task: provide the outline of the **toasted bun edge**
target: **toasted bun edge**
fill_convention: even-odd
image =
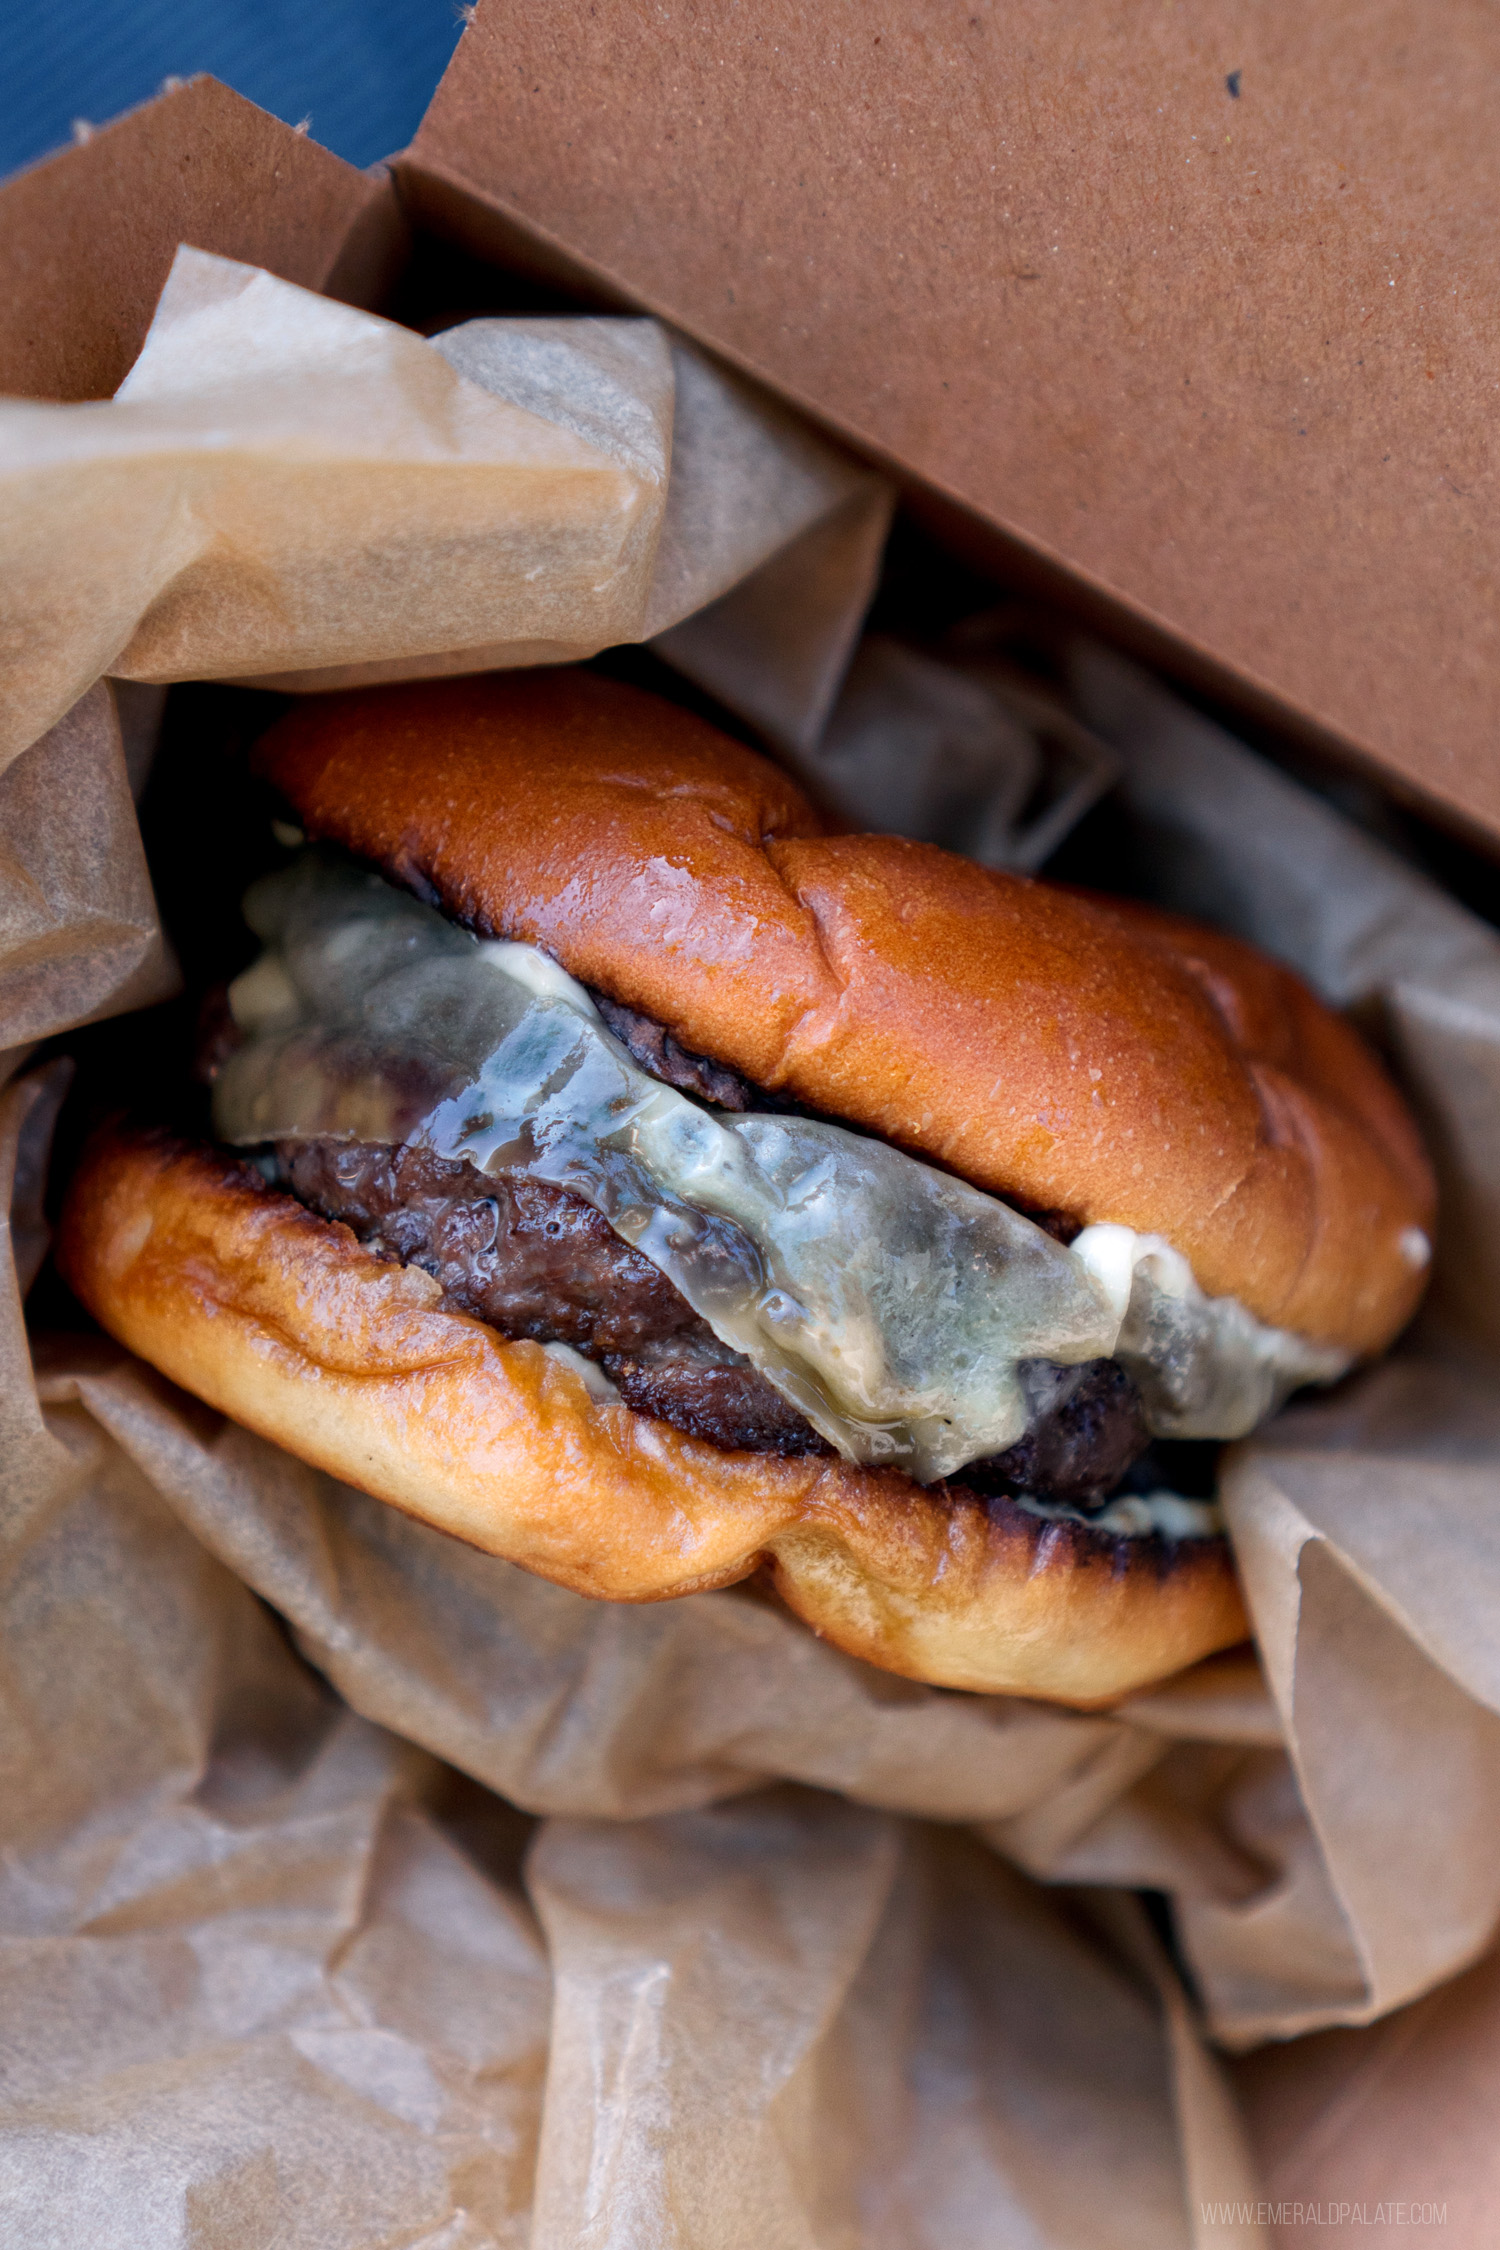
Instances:
[[[1226,1541],[1119,1540],[960,1491],[926,1491],[903,1476],[828,1460],[727,1453],[589,1392],[575,1372],[530,1342],[508,1343],[482,1322],[445,1308],[429,1275],[376,1258],[351,1236],[265,1184],[253,1168],[206,1144],[112,1126],[94,1136],[69,1187],[56,1239],[60,1272],[108,1333],[187,1390],[305,1461],[469,1543],[594,1599],[650,1602],[732,1583],[765,1565],[790,1608],[833,1644],[882,1668],[935,1684],[1098,1707],[1246,1638],[1247,1624]]]

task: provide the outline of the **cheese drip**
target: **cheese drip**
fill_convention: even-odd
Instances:
[[[268,949],[230,991],[231,1010],[247,1037],[214,1086],[215,1130],[233,1146],[314,1137],[416,1145],[493,1174],[522,1172],[582,1196],[663,1272],[723,1343],[746,1356],[844,1457],[934,1481],[1016,1442],[1050,1389],[1046,1368],[1119,1355],[1140,1383],[1159,1435],[1242,1435],[1295,1383],[1339,1373],[1347,1362],[1259,1324],[1232,1300],[1207,1300],[1171,1247],[1120,1228],[1090,1227],[1070,1251],[1004,1203],[881,1143],[820,1119],[712,1111],[649,1076],[604,1026],[585,989],[534,947],[477,940],[416,899],[334,856],[312,851],[247,894],[246,917]]]

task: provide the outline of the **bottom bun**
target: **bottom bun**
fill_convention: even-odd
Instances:
[[[725,1452],[590,1391],[576,1371],[532,1341],[508,1342],[480,1320],[443,1307],[437,1282],[421,1270],[381,1260],[224,1152],[153,1131],[107,1130],[91,1142],[65,1202],[57,1258],[67,1283],[113,1336],[201,1399],[307,1462],[469,1543],[593,1599],[646,1602],[728,1585],[764,1566],[790,1609],[833,1644],[877,1666],[932,1684],[1098,1706],[1243,1639],[1248,1629],[1225,1540],[1120,1538],[957,1489],[925,1490],[899,1472],[867,1470],[836,1459]]]

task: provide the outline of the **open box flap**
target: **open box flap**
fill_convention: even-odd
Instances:
[[[1126,15],[1098,0],[873,10],[849,0],[810,10],[776,0],[731,13],[483,0],[397,177],[417,208],[451,229],[493,233],[666,318],[1113,603],[1117,620],[1163,633],[1177,668],[1373,761],[1386,778],[1493,838],[1500,833],[1500,777],[1491,722],[1500,665],[1500,520],[1493,505],[1497,283],[1492,252],[1500,190],[1500,22],[1489,9],[1351,0],[1312,14],[1292,0]]]
[[[0,190],[0,299],[9,308],[0,341],[0,393],[74,401],[111,396],[140,351],[179,242],[217,252],[352,303],[374,303],[402,249],[404,233],[388,176],[362,173],[211,78],[201,76],[127,114],[74,147],[20,174]]]

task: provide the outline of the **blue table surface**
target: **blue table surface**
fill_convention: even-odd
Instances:
[[[290,124],[307,121],[311,137],[358,166],[365,166],[405,145],[412,137],[463,28],[457,0],[197,0],[68,0],[68,6],[13,3],[5,12],[6,67],[0,75],[0,177],[71,141],[76,119],[98,125],[158,93],[164,80],[208,72]]]

